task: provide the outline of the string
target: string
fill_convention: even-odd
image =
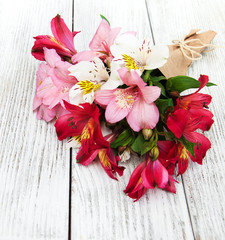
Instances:
[[[195,39],[185,40],[186,35],[185,37],[184,37],[180,40],[173,40],[172,43],[176,46],[180,47],[180,49],[184,56],[188,59],[192,61],[201,59],[202,58],[202,54],[196,51],[196,49],[206,48],[207,47],[211,47],[211,49],[203,51],[204,52],[209,52],[214,50],[217,48],[221,48],[221,46],[215,46],[217,45],[203,43],[200,39]],[[194,43],[200,44],[197,46],[191,46],[187,44]],[[185,50],[191,54],[191,57],[186,54]]]

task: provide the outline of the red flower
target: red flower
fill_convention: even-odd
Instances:
[[[188,136],[187,140],[191,142],[195,142],[196,144],[194,148],[194,152],[195,156],[192,156],[188,150],[179,142],[177,143],[174,141],[158,141],[157,146],[158,144],[159,152],[159,159],[166,169],[168,170],[169,174],[173,175],[176,164],[178,163],[178,175],[183,174],[187,169],[189,162],[189,156],[193,162],[197,162],[198,164],[202,164],[202,161],[205,156],[207,151],[211,146],[211,144],[209,140],[203,135],[199,133],[193,132]]]
[[[213,123],[213,118],[212,120],[213,115],[210,111],[206,109],[211,101],[211,97],[210,95],[198,93],[207,83],[209,79],[207,75],[201,75],[199,79],[200,83],[200,87],[195,93],[184,96],[177,99],[177,103],[175,107],[173,112],[168,114],[167,119],[167,124],[168,128],[172,131],[177,138],[179,138],[183,135],[188,136],[190,132],[194,132],[195,130],[200,129],[204,131],[208,131]]]
[[[142,175],[143,183],[144,186],[149,189],[153,189],[157,187],[164,189],[168,182],[168,176],[169,178],[168,172],[165,167],[161,164],[159,160],[152,161],[151,162],[151,159],[143,171]]]
[[[70,113],[65,115],[61,117],[56,121],[55,126],[57,134],[59,140],[62,140],[68,137],[75,136],[80,140],[82,149],[84,153],[88,154],[91,150],[98,149],[104,147],[109,147],[109,143],[103,138],[99,121],[99,117],[100,115],[98,107],[94,104],[85,103],[78,106],[73,105],[68,103],[69,102],[64,101],[65,107]]]
[[[45,60],[44,57],[44,53],[43,48],[45,47],[49,49],[55,49],[56,51],[62,58],[67,57],[71,58],[73,55],[77,53],[77,52],[74,47],[73,39],[75,35],[80,32],[71,32],[66,25],[64,21],[59,14],[56,17],[52,19],[51,24],[51,29],[54,37],[47,35],[40,35],[36,37],[33,38],[36,39],[36,40],[33,47],[31,51],[32,55],[37,59],[42,61]]]
[[[148,154],[147,153],[145,161],[138,165],[134,171],[131,176],[128,184],[125,190],[124,191],[129,197],[135,199],[136,202],[138,200],[146,193],[147,189],[152,189],[158,187],[165,190],[175,193],[176,193],[176,191],[174,181],[175,181],[168,173],[167,169],[162,165],[158,159],[154,161],[151,160]]]
[[[145,161],[138,165],[133,172],[131,176],[128,184],[125,190],[124,191],[130,198],[135,199],[135,203],[138,200],[146,193],[147,189],[143,184],[142,176],[141,176],[143,171],[147,165],[147,161],[145,159]]]
[[[123,175],[124,167],[118,166],[118,163],[120,159],[119,156],[115,156],[114,152],[112,151],[114,150],[109,147],[104,147],[97,149],[89,151],[91,152],[86,152],[84,151],[82,145],[77,155],[77,162],[79,162],[81,164],[86,166],[96,159],[99,160],[102,166],[106,172],[109,177],[113,179],[118,180],[114,175],[117,173],[121,176]],[[107,136],[103,139],[110,141],[110,140],[109,136]]]

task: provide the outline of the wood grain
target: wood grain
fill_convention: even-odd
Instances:
[[[126,169],[123,177],[118,182],[111,180],[97,162],[85,167],[75,163],[76,154],[74,151],[72,191],[72,239],[90,239],[94,240],[103,239],[115,239],[119,240],[132,239],[193,239],[192,231],[182,183],[177,186],[177,194],[175,195],[158,190],[150,191],[138,202],[134,203],[123,192],[128,182],[131,173],[141,160],[137,158],[133,158],[132,160],[125,164]],[[122,26],[125,30],[137,30],[139,37],[151,36],[146,7],[144,1],[127,0],[121,1],[117,0],[111,1],[101,1],[75,0],[74,22],[75,26],[75,30],[83,30],[77,38],[76,46],[81,50],[87,49],[88,45],[100,22],[99,14],[106,16],[111,23],[112,27]]]
[[[72,1],[64,1],[54,0],[46,1],[42,0],[36,1],[25,0],[17,1],[10,0],[6,1],[1,1],[0,14],[0,30],[1,34],[0,41],[0,48],[1,52],[0,59],[0,90],[0,117],[0,213],[0,239],[4,240],[23,239],[67,239],[68,231],[69,161],[69,151],[65,149],[65,145],[57,140],[53,123],[47,124],[36,119],[36,114],[32,112],[32,105],[35,89],[35,76],[39,62],[31,56],[30,51],[34,41],[31,37],[42,34],[51,34],[50,27],[50,21],[57,13],[61,13],[71,28],[72,19]]]
[[[210,108],[214,115],[215,122],[210,131],[205,135],[212,141],[212,148],[209,150],[202,166],[191,163],[187,172],[183,176],[185,189],[193,227],[195,239],[223,239],[225,234],[225,217],[224,204],[225,194],[224,190],[225,180],[224,174],[225,162],[224,163],[225,155],[224,149],[225,143],[224,108],[225,108],[224,97],[224,90],[225,85],[224,80],[225,71],[224,66],[224,59],[225,49],[221,48],[204,55],[203,59],[193,63],[189,71],[189,75],[197,78],[201,74],[209,75],[211,81],[219,86],[209,88],[203,91],[212,95],[213,99]],[[191,28],[199,28],[206,31],[210,29],[215,30],[218,34],[213,43],[216,45],[224,45],[225,34],[224,29],[224,25],[225,17],[223,11],[225,7],[225,1],[211,1],[191,0],[187,1],[172,0],[168,1],[158,0],[147,0],[148,6],[154,37],[156,42],[169,43],[174,39],[178,39],[189,32]]]

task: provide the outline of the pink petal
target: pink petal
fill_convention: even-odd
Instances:
[[[42,103],[42,98],[37,97],[37,95],[35,95],[33,102],[33,111],[37,109]]]
[[[47,106],[42,104],[39,108],[37,112],[37,117],[39,120],[42,119],[46,121],[47,122],[48,122],[54,119],[56,115],[56,113],[55,109],[50,110]]]
[[[49,69],[49,75],[51,78],[55,86],[60,89],[65,87],[70,88],[76,84],[77,83],[77,79],[73,76],[68,75],[71,73],[68,70],[68,68],[72,66],[70,63],[61,61],[57,63],[56,64],[54,69],[53,67],[50,71]]]
[[[124,83],[128,86],[137,86],[141,89],[146,86],[146,84],[141,77],[140,77],[136,71],[132,71],[132,70],[130,71],[126,68],[125,67],[120,69],[119,68],[118,72],[120,76],[120,77]]]
[[[40,84],[44,81],[44,79],[48,77],[48,73],[50,69],[50,67],[46,64],[43,62],[39,65],[37,72],[36,77],[37,75],[36,82],[36,89],[38,88]]]
[[[106,40],[110,32],[110,30],[111,30],[109,25],[107,21],[103,19],[102,20],[94,36],[89,45],[89,48],[94,51],[98,51],[101,50],[101,46],[103,41]]]
[[[99,53],[92,51],[89,50],[85,51],[79,52],[72,57],[72,63],[75,64],[82,61],[92,61],[94,57],[99,57],[100,55]]]
[[[161,93],[161,89],[159,87],[155,86],[146,86],[140,89],[140,90],[144,99],[146,103],[150,104],[154,102],[160,95]]]
[[[147,104],[144,100],[143,98],[139,97],[134,104],[131,111],[130,112],[127,117],[127,121],[130,126],[134,131],[138,132],[142,129],[147,128],[153,129],[156,125],[158,123],[159,117],[159,113],[158,109],[154,103],[150,104]]]
[[[106,40],[106,41],[108,45],[109,48],[114,42],[121,29],[122,28],[114,28],[112,29],[111,30]]]
[[[115,123],[121,120],[127,116],[130,110],[129,108],[122,108],[116,104],[118,103],[115,102],[115,98],[113,98],[109,103],[106,109],[105,116],[107,121],[111,123]],[[105,91],[107,91],[106,89]]]
[[[44,52],[45,59],[47,63],[50,67],[55,67],[55,64],[60,61],[61,61],[61,59],[59,55],[57,53],[55,49],[49,49],[45,47],[43,48]]]
[[[76,53],[73,42],[73,38],[75,34],[71,32],[67,26],[66,25],[64,21],[61,17],[62,16],[58,15],[56,17],[52,19],[51,24],[51,29],[53,34],[57,41],[61,43],[68,48],[71,52]]]
[[[105,107],[107,106],[112,99],[113,98],[116,96],[114,94],[115,90],[99,90],[101,91],[97,91],[95,94],[95,102]]]

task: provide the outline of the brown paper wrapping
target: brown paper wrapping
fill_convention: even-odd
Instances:
[[[180,49],[180,47],[178,46],[173,45],[169,45],[169,57],[166,63],[160,68],[159,69],[163,74],[166,78],[168,78],[180,75],[186,75],[189,67],[192,63],[193,61],[185,57]],[[216,34],[216,32],[211,30],[201,33],[196,33],[200,30],[198,29],[192,29],[188,35],[183,39],[185,40],[196,39],[200,39],[203,43],[208,44],[213,40]],[[191,42],[187,45],[192,46],[198,46],[200,45],[196,42]],[[196,48],[196,52],[201,52],[206,48],[204,45],[204,47],[197,49]],[[184,50],[187,55],[191,57],[191,53],[189,51],[185,50]]]

